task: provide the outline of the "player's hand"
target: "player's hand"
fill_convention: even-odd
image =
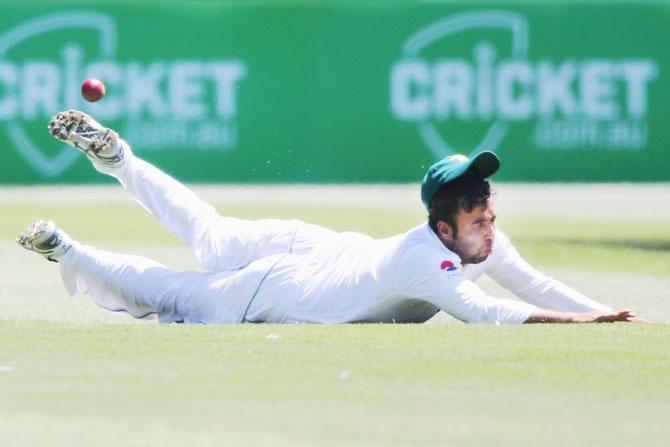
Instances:
[[[595,323],[618,322],[634,322],[632,321],[646,322],[646,320],[639,318],[630,310],[619,310],[617,311],[596,311],[581,313],[577,314],[574,318],[573,321],[577,323]]]

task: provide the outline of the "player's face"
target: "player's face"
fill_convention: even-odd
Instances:
[[[463,264],[476,264],[485,260],[491,254],[495,233],[495,225],[496,215],[493,205],[490,201],[487,205],[480,206],[469,212],[462,210],[456,215],[456,220],[457,230],[455,236],[451,231],[451,237],[443,238],[444,244],[461,258]]]

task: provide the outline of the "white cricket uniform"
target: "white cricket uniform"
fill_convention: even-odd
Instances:
[[[288,221],[272,219],[249,221],[218,215],[213,207],[203,202],[185,187],[153,166],[133,156],[128,147],[125,164],[114,169],[95,166],[98,170],[115,176],[137,200],[174,234],[192,248],[205,272],[177,272],[147,258],[110,253],[77,243],[59,259],[63,281],[70,294],[88,292],[96,303],[109,310],[126,312],[138,318],[158,315],[160,322],[215,323],[268,322],[275,323],[424,322],[442,309],[462,321],[470,323],[524,323],[536,307],[570,311],[610,310],[604,306],[541,274],[523,260],[502,232],[497,231],[491,255],[483,263],[462,267],[460,258],[444,246],[426,223],[400,235],[379,240],[356,232],[338,233],[325,228],[295,220]],[[525,301],[490,298],[473,281],[484,272]]]

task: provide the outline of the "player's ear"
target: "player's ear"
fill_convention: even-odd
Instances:
[[[452,227],[444,221],[439,220],[436,225],[437,230],[437,234],[441,241],[448,243],[452,241],[454,237],[454,233]]]

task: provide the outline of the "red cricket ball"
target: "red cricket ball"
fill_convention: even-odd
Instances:
[[[91,78],[84,81],[82,85],[82,95],[87,101],[91,102],[95,102],[101,99],[105,94],[105,85],[100,79]]]

